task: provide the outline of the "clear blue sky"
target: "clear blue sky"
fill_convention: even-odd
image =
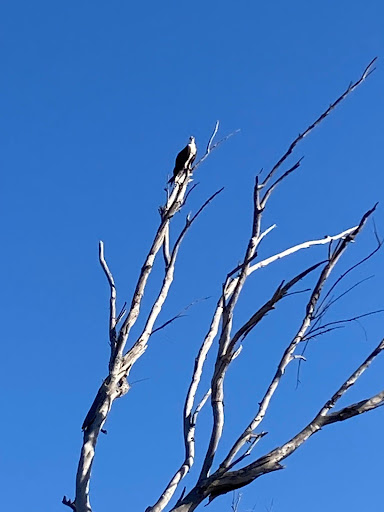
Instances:
[[[241,258],[250,227],[252,177],[261,167],[268,168],[289,144],[363,69],[374,55],[384,56],[384,8],[381,1],[202,1],[188,2],[65,1],[4,1],[0,9],[1,36],[0,135],[2,246],[2,411],[1,504],[5,511],[64,511],[60,503],[63,493],[73,498],[75,474],[81,440],[80,424],[106,371],[107,356],[108,289],[97,260],[97,240],[105,240],[107,257],[117,280],[120,304],[130,299],[138,271],[157,224],[166,176],[172,168],[175,155],[193,133],[202,149],[217,118],[221,120],[222,134],[241,127],[241,133],[229,141],[199,169],[199,186],[190,201],[192,211],[212,192],[224,185],[225,190],[189,233],[180,254],[172,294],[160,319],[164,321],[197,298],[213,297],[189,310],[189,315],[158,334],[132,374],[132,380],[149,379],[134,385],[131,393],[116,403],[107,424],[108,435],[100,438],[92,483],[92,501],[95,511],[142,510],[154,502],[182,456],[181,417],[183,400],[197,349],[205,331],[225,274]],[[374,75],[298,148],[295,157],[305,155],[302,169],[281,188],[271,202],[265,225],[279,224],[261,250],[264,257],[302,240],[330,235],[355,224],[363,212],[384,196],[383,164],[384,71],[382,58]],[[245,489],[240,511],[265,511],[273,503],[273,512],[378,510],[382,505],[383,409],[325,429],[285,462],[288,469],[261,479]],[[310,347],[299,390],[295,391],[295,366],[291,366],[263,427],[270,432],[254,454],[259,454],[285,440],[305,424],[383,335],[382,316],[376,316],[320,339]],[[305,296],[290,297],[246,343],[243,358],[236,361],[227,380],[227,428],[223,450],[250,418],[276,365],[278,355],[295,330]],[[376,274],[331,313],[333,320],[383,307],[383,266],[381,253],[346,283]],[[317,250],[282,263],[250,279],[240,306],[239,322],[254,310],[277,283],[325,252]],[[377,361],[347,400],[358,400],[383,388],[383,360]],[[374,246],[371,224],[341,264],[344,269]],[[162,275],[158,265],[143,304],[147,308]],[[230,494],[209,505],[212,512],[230,510]],[[210,408],[205,409],[197,439],[204,443]],[[375,217],[383,236],[382,204]],[[174,234],[183,219],[175,219]]]

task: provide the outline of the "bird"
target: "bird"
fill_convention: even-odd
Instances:
[[[172,178],[167,183],[174,183],[176,177],[183,171],[191,169],[193,163],[196,157],[197,149],[194,136],[189,136],[189,142],[178,154],[175,161],[175,165],[173,170],[173,174]]]

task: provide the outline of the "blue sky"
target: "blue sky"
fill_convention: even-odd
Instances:
[[[81,440],[80,425],[107,368],[108,289],[97,260],[97,240],[105,241],[107,258],[117,281],[120,304],[131,298],[135,280],[157,224],[164,184],[175,157],[192,133],[202,149],[217,118],[223,134],[239,128],[242,132],[231,139],[198,170],[199,185],[189,203],[193,211],[213,192],[224,185],[225,191],[194,225],[181,250],[171,294],[160,320],[165,321],[195,299],[212,297],[189,310],[188,316],[155,335],[148,351],[133,370],[132,380],[141,380],[124,399],[116,403],[107,424],[108,436],[100,438],[92,483],[93,510],[143,510],[154,502],[182,457],[181,418],[183,399],[199,344],[205,332],[226,272],[240,261],[250,228],[251,189],[255,172],[271,166],[296,136],[360,73],[373,56],[384,56],[383,30],[384,8],[380,1],[266,2],[245,1],[147,2],[12,1],[1,4],[0,157],[3,279],[1,288],[3,405],[1,478],[3,485],[2,506],[14,512],[64,510],[60,502],[63,494],[73,497],[75,474]],[[383,162],[384,72],[381,58],[374,75],[299,147],[294,156],[306,155],[301,169],[275,194],[264,222],[279,225],[262,247],[263,257],[302,241],[335,233],[356,224],[363,212],[383,197]],[[331,426],[316,436],[286,462],[287,469],[259,480],[244,490],[240,512],[267,510],[273,501],[272,511],[376,510],[382,500],[382,409],[343,424]],[[375,316],[320,339],[310,347],[299,390],[295,391],[296,370],[291,367],[263,428],[270,432],[255,453],[260,454],[285,440],[308,422],[322,404],[377,343],[382,335],[382,316]],[[223,438],[223,451],[248,422],[275,367],[278,356],[296,328],[306,297],[290,297],[246,343],[243,358],[236,361],[227,378],[227,429]],[[239,305],[238,323],[247,318],[279,281],[325,253],[319,249],[290,259],[251,278]],[[382,308],[383,263],[380,253],[345,284],[376,274],[332,312],[333,319]],[[383,360],[376,362],[345,403],[363,398],[382,389]],[[374,247],[371,223],[339,267],[344,270]],[[210,417],[208,406],[202,415],[197,460],[201,460]],[[157,265],[144,300],[144,311],[156,292],[163,269]],[[212,512],[230,510],[230,494],[210,504]],[[379,231],[384,236],[381,204],[375,216]],[[183,221],[180,215],[174,222],[174,236]],[[194,473],[185,482],[193,484]]]

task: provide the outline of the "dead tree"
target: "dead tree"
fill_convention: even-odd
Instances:
[[[283,468],[281,463],[314,434],[330,424],[343,421],[376,408],[384,404],[384,391],[339,409],[335,408],[339,400],[384,349],[384,339],[380,341],[368,356],[319,409],[318,414],[293,437],[269,452],[247,464],[254,447],[267,433],[259,429],[290,362],[305,359],[299,349],[312,339],[337,327],[338,322],[321,323],[332,302],[330,294],[346,273],[340,276],[328,292],[323,292],[325,284],[346,250],[356,239],[375,210],[375,205],[362,215],[357,224],[337,234],[301,243],[261,261],[257,260],[259,244],[275,226],[262,229],[262,217],[272,192],[302,164],[300,159],[285,171],[281,169],[298,144],[373,72],[374,59],[355,83],[351,83],[339,98],[290,144],[289,148],[262,180],[257,176],[254,183],[251,234],[241,263],[227,274],[209,327],[196,358],[183,412],[185,453],[183,462],[175,471],[156,503],[147,508],[147,512],[161,512],[166,508],[182,480],[194,464],[196,423],[200,411],[211,400],[212,422],[209,444],[195,486],[181,496],[171,512],[192,512],[207,498],[211,501],[222,494],[244,487],[261,476]],[[152,333],[172,321],[155,328],[156,321],[167,297],[174,277],[176,259],[183,239],[196,219],[221,190],[212,195],[194,215],[186,217],[185,224],[174,244],[170,246],[169,230],[174,215],[182,209],[193,187],[189,188],[192,175],[209,155],[215,149],[232,134],[214,144],[219,126],[217,122],[204,154],[192,169],[186,169],[167,193],[165,204],[159,209],[160,223],[141,270],[130,306],[116,313],[116,288],[113,276],[105,259],[103,241],[99,246],[99,260],[110,286],[109,331],[110,355],[107,375],[99,389],[83,423],[83,441],[76,479],[76,493],[74,501],[64,497],[62,502],[77,512],[91,512],[89,493],[91,474],[97,440],[115,400],[130,390],[127,379],[134,364],[146,352]],[[269,313],[309,274],[317,276],[295,335],[287,345],[261,401],[256,411],[251,411],[252,419],[237,438],[224,458],[218,462],[215,458],[224,427],[224,385],[227,371],[233,360],[240,355],[244,340]],[[270,298],[234,333],[233,324],[238,302],[246,280],[257,270],[304,249],[319,245],[328,245],[328,257],[284,281],[270,294]],[[162,253],[164,261],[164,277],[139,337],[128,345],[131,330],[139,316],[142,298],[156,258]],[[198,402],[196,398],[207,355],[214,345],[217,354],[209,388]],[[382,246],[378,236],[375,252]]]

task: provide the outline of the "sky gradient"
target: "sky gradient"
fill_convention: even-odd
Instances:
[[[157,334],[132,373],[133,389],[125,398],[116,402],[98,445],[91,487],[91,499],[95,512],[119,510],[143,511],[156,500],[182,458],[181,411],[197,350],[206,331],[226,273],[241,260],[250,230],[253,180],[260,168],[269,169],[297,136],[358,76],[373,57],[379,55],[376,72],[298,147],[291,161],[305,155],[302,167],[275,193],[263,225],[278,224],[261,248],[262,258],[302,241],[336,233],[356,224],[365,211],[383,198],[384,38],[384,5],[378,1],[303,2],[208,1],[182,2],[69,1],[64,2],[13,0],[0,6],[1,75],[0,91],[1,105],[0,136],[2,251],[1,321],[3,398],[1,472],[3,509],[15,512],[53,512],[66,510],[60,502],[64,493],[73,499],[75,474],[81,442],[81,424],[107,369],[108,288],[96,257],[98,240],[104,240],[108,261],[116,279],[120,306],[131,298],[137,275],[158,223],[158,207],[164,199],[164,185],[177,153],[193,134],[201,151],[219,118],[221,135],[241,129],[198,169],[198,186],[187,208],[194,212],[215,189],[226,187],[188,233],[177,263],[174,286],[158,323],[168,320],[191,302],[209,296],[188,311],[188,315]],[[244,490],[239,512],[305,512],[378,510],[382,502],[382,430],[384,411],[380,409],[345,423],[327,427],[285,462],[288,469],[263,477]],[[295,367],[290,368],[262,429],[270,431],[254,454],[261,455],[301,429],[383,336],[383,316],[376,315],[319,339],[310,347],[297,392]],[[289,298],[245,343],[243,354],[229,372],[226,390],[226,428],[220,453],[224,453],[250,419],[276,366],[278,357],[294,332],[304,308],[305,295]],[[336,306],[329,319],[344,318],[383,308],[383,253],[379,253],[345,283],[344,289],[361,279],[375,275]],[[239,305],[238,323],[247,318],[279,282],[326,253],[323,248],[298,255],[251,278]],[[355,402],[382,389],[383,361],[378,359],[343,403]],[[340,264],[344,270],[376,246],[371,222]],[[205,407],[197,434],[197,466],[201,459],[211,412]],[[142,306],[146,311],[162,277],[162,263],[157,264]],[[231,494],[214,501],[209,508],[212,512],[230,511]],[[381,203],[375,215],[378,231],[384,236],[383,207]],[[173,238],[182,225],[182,215],[174,221]],[[197,476],[194,472],[185,480],[189,487]]]

